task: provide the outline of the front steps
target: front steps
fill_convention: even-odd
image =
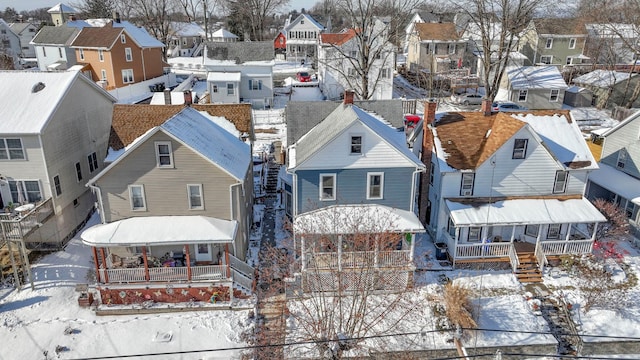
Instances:
[[[515,271],[515,275],[518,281],[522,283],[542,283],[542,274],[540,270],[534,253],[530,252],[523,252],[518,254],[519,265]]]

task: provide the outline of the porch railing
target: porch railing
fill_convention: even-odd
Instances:
[[[254,281],[252,277],[251,278],[246,276],[238,271],[234,269],[232,269],[232,276],[233,282],[245,288],[246,290],[253,291],[254,283]]]
[[[343,268],[356,268],[365,266],[388,267],[401,267],[411,265],[410,250],[398,250],[396,251],[378,251],[376,259],[376,252],[370,251],[343,252],[340,264]],[[309,253],[306,257],[306,268],[322,269],[337,268],[339,256],[338,252],[325,252],[323,253]]]
[[[8,240],[20,240],[27,236],[32,230],[41,226],[54,212],[52,200],[53,199],[49,198],[36,205],[33,209],[23,214],[16,214],[12,213],[6,214],[0,214],[0,224],[2,227],[2,231]]]
[[[589,239],[585,240],[571,240],[567,241],[563,240],[559,241],[544,241],[540,242],[541,251],[547,256],[552,255],[577,254],[587,254],[592,252],[593,240]]]
[[[503,243],[468,244],[462,245],[458,244],[456,247],[456,252],[455,259],[476,258],[485,258],[508,257],[512,244],[508,242]]]
[[[542,273],[544,271],[544,267],[548,264],[548,261],[546,257],[542,248],[541,243],[538,243],[535,248],[535,256],[539,267],[539,271]]]
[[[224,265],[208,265],[206,266],[196,266],[191,268],[192,274],[192,280],[217,280],[222,279],[227,277],[226,273],[227,267]]]
[[[102,282],[107,274],[109,283],[125,283],[146,282],[145,273],[144,268],[141,267],[137,268],[103,269],[99,269]],[[188,281],[187,267],[161,267],[159,268],[149,268],[149,282]],[[191,267],[192,279],[196,281],[203,280],[218,280],[227,278],[226,273],[226,266],[222,265],[209,265],[207,266],[199,266]]]
[[[514,271],[518,268],[520,264],[519,261],[517,254],[517,253],[514,246],[510,246],[509,251],[509,257],[511,266]]]
[[[230,267],[235,270],[242,274],[246,277],[253,279],[255,271],[255,269],[246,263],[241,260],[230,254],[229,255],[230,263]]]

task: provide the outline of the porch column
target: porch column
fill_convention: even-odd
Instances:
[[[304,236],[302,236],[300,237],[301,245],[301,260],[302,264],[301,267],[302,271],[305,271],[306,269],[306,263],[305,244],[305,240]],[[295,245],[295,240],[294,243]]]
[[[104,264],[105,274],[105,283],[109,283],[109,280],[107,268],[108,268],[107,265],[106,259],[105,252],[104,248],[101,248],[100,250],[103,266]]]
[[[96,279],[97,283],[100,283],[100,278],[101,280],[100,273],[99,263],[97,249],[96,247],[92,247],[92,250],[94,259],[94,263],[96,271]]]
[[[589,252],[591,252],[593,251],[593,247],[596,236],[598,225],[600,223],[596,222],[595,221],[593,231],[591,235],[591,242]]]
[[[415,239],[416,235],[417,234],[413,233],[411,235],[410,253],[409,261],[411,262],[413,260],[415,251]]]
[[[192,274],[192,270],[190,264],[190,258],[189,249],[188,245],[184,245],[184,250],[185,258],[187,269],[187,280],[190,281],[191,281]]]
[[[146,246],[143,246],[142,249],[142,254],[143,258],[144,268],[145,279],[147,282],[150,281],[150,277],[148,263],[147,257]]]
[[[513,225],[512,228],[512,232],[510,242],[513,243],[515,239],[516,225]]]
[[[341,271],[342,269],[342,245],[343,247],[342,240],[342,235],[338,235],[338,270]]]
[[[375,236],[374,253],[374,267],[377,268],[379,267],[379,258],[378,260],[379,254],[379,236],[377,235]]]
[[[231,270],[229,260],[229,245],[227,242],[225,245],[225,259],[227,270],[227,278],[231,278]]]

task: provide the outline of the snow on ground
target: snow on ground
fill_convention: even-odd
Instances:
[[[239,334],[249,326],[247,322],[249,311],[214,310],[151,314],[107,316],[97,316],[91,309],[78,307],[75,285],[79,283],[87,283],[87,273],[93,266],[90,248],[82,243],[77,235],[63,250],[46,256],[31,265],[36,289],[32,291],[29,286],[7,293],[0,301],[0,343],[5,344],[0,354],[0,360],[21,359],[42,359],[45,350],[50,358],[56,358],[56,347],[62,347],[58,359],[73,359],[104,356],[120,356],[223,349],[245,346]],[[240,350],[206,351],[180,354],[155,355],[153,359],[168,359],[239,358]],[[99,222],[95,213],[87,227]]]

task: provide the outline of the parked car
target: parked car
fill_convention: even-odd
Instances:
[[[495,112],[509,112],[524,111],[529,110],[525,107],[512,102],[494,102],[492,105],[492,111]]]
[[[307,72],[298,72],[296,75],[296,79],[300,82],[307,82],[311,81],[311,75]]]
[[[482,102],[483,96],[479,94],[475,93],[462,93],[464,94],[456,95],[452,95],[451,98],[452,102],[457,103],[455,104],[470,105],[478,105],[482,104]]]

